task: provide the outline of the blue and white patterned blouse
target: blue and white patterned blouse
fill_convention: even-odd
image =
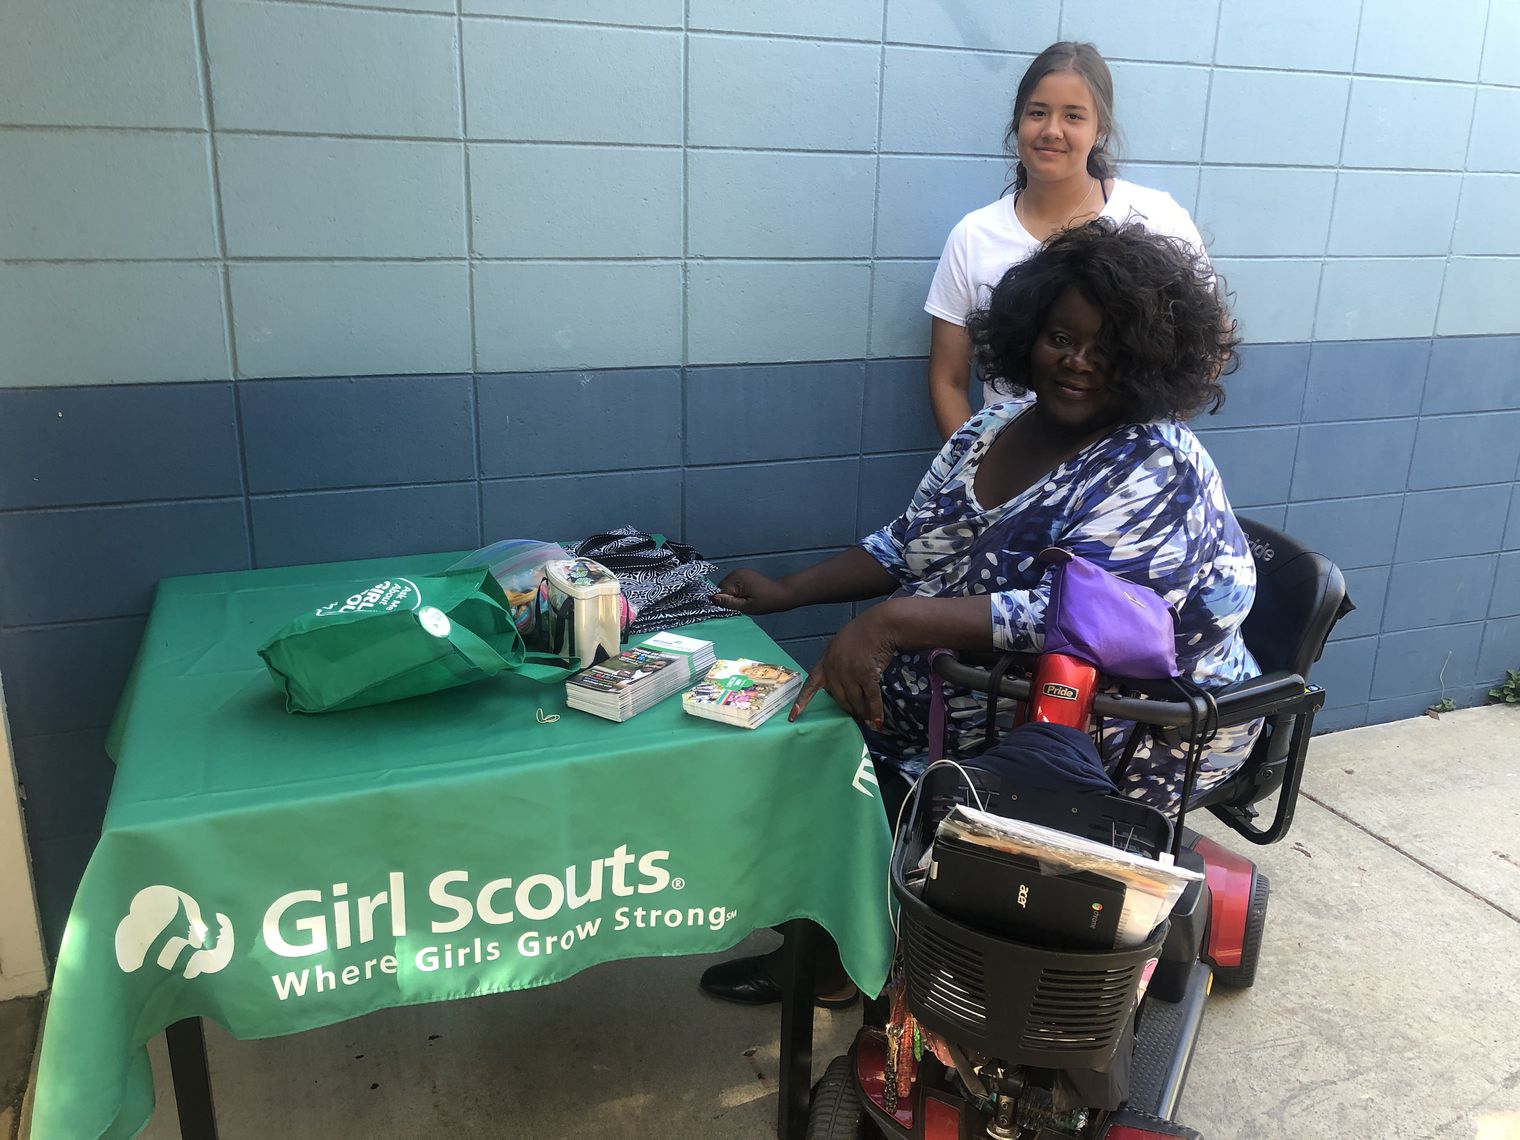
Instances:
[[[994,646],[1036,652],[1043,644],[1043,618],[1049,595],[1048,567],[1036,558],[1044,547],[1057,545],[1162,595],[1180,614],[1176,648],[1179,670],[1202,686],[1213,689],[1260,672],[1239,634],[1255,594],[1255,564],[1211,458],[1186,424],[1168,421],[1123,425],[1078,453],[1006,503],[984,508],[972,491],[980,463],[997,434],[1026,409],[1017,404],[996,404],[982,410],[953,435],[936,457],[904,514],[860,542],[900,583],[896,596],[944,597],[989,594]],[[929,694],[926,654],[900,654],[882,675],[885,719],[882,731],[869,734],[874,750],[911,771],[918,766],[927,741]],[[1138,749],[1120,790],[1172,813],[1181,800],[1184,751],[1146,742]],[[948,755],[965,759],[982,749],[985,697],[947,685]],[[1214,784],[1243,763],[1260,728],[1259,722],[1220,731],[1202,765],[1197,790]],[[1133,724],[1111,721],[1103,727],[1103,752],[1111,765],[1117,761]]]

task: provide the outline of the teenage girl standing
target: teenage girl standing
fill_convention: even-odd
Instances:
[[[971,342],[964,326],[969,313],[984,306],[991,290],[1011,266],[1024,260],[1055,232],[1103,216],[1119,222],[1138,221],[1153,232],[1183,239],[1206,261],[1202,239],[1188,212],[1168,194],[1116,178],[1108,151],[1115,132],[1112,74],[1092,44],[1063,41],[1046,48],[1031,64],[1018,85],[1003,145],[1016,162],[1013,193],[967,215],[952,230],[938,264],[924,308],[932,317],[929,383],[931,406],[941,437],[947,440],[972,414],[967,385],[971,374]],[[986,389],[986,403],[999,399]]]

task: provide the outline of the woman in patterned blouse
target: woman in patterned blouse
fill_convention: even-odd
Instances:
[[[1060,546],[1161,595],[1181,614],[1176,646],[1179,670],[1204,688],[1216,688],[1259,672],[1239,633],[1255,593],[1254,563],[1213,461],[1184,421],[1223,402],[1219,376],[1231,369],[1238,340],[1208,268],[1180,241],[1101,219],[1055,236],[1030,259],[1010,269],[968,326],[983,377],[1010,396],[1033,392],[1033,405],[994,404],[972,418],[943,446],[904,514],[833,558],[776,581],[745,567],[726,576],[714,601],[743,613],[763,614],[817,603],[889,598],[850,621],[830,642],[790,712],[797,717],[820,687],[863,724],[877,760],[911,777],[927,748],[927,649],[942,647],[971,651],[1039,650],[1049,589],[1048,568],[1035,557],[1046,546]],[[1182,751],[1146,745],[1133,758],[1121,790],[1169,812],[1181,801]],[[984,698],[949,688],[949,755],[975,755],[983,738]],[[1221,731],[1198,778],[1201,791],[1243,763],[1259,725]],[[1104,753],[1116,760],[1132,725],[1114,722],[1105,727]]]

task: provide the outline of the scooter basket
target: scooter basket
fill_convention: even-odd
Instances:
[[[958,922],[928,907],[894,875],[894,891],[901,906],[900,936],[909,1008],[921,1024],[962,1046],[994,1056],[1008,1064],[1053,1068],[1104,1068],[1111,1059],[1135,1007],[1140,983],[1159,956],[1167,927],[1164,922],[1142,946],[1110,951],[1076,951],[1035,946],[989,934]]]
[[[1168,847],[1171,826],[1163,815],[1145,804],[1115,796],[1057,794],[1014,787],[997,773],[969,765],[960,770],[935,769],[926,774],[918,798],[903,829],[891,867],[892,889],[901,909],[900,938],[909,1007],[921,1024],[958,1044],[995,1057],[1008,1064],[1060,1069],[1103,1069],[1111,1059],[1136,1006],[1141,985],[1159,958],[1168,927],[1164,921],[1143,944],[1112,951],[1036,945],[968,925],[930,906],[904,882],[905,867],[918,865],[940,819],[956,803],[970,804],[969,778],[986,810],[1057,828],[1153,857]]]

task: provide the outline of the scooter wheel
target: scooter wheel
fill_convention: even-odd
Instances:
[[[804,1140],[864,1140],[871,1135],[855,1088],[852,1058],[841,1055],[830,1062],[814,1091]]]
[[[1214,979],[1217,984],[1230,989],[1246,989],[1254,984],[1263,937],[1270,890],[1270,880],[1258,870],[1253,872],[1251,892],[1243,936],[1241,958],[1239,966],[1214,969]]]

